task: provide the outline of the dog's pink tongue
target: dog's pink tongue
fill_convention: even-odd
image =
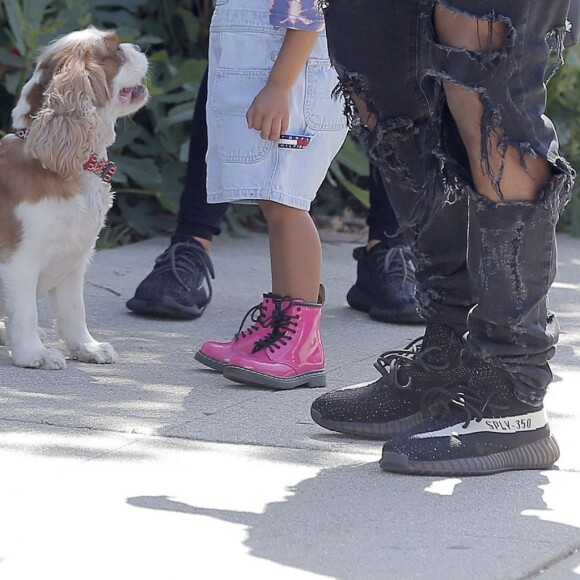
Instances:
[[[125,88],[119,91],[119,97],[122,102],[129,102],[131,101],[133,88],[131,87],[129,88]]]

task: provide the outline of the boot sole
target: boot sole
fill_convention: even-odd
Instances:
[[[311,416],[314,422],[326,429],[344,434],[376,439],[387,439],[405,432],[423,420],[424,416],[423,411],[401,419],[385,423],[365,423],[338,421],[324,418],[317,410],[311,408]]]
[[[196,319],[202,315],[207,305],[200,307],[196,305],[189,307],[183,305],[174,300],[165,297],[155,301],[146,301],[133,298],[127,301],[126,306],[128,309],[137,314],[148,317],[169,318],[173,319],[188,320]]]
[[[227,363],[218,360],[213,358],[206,355],[200,351],[197,351],[194,357],[195,360],[208,367],[213,370],[223,373],[226,367],[227,367]]]
[[[224,369],[223,376],[227,379],[244,384],[270,388],[277,390],[288,390],[300,387],[307,387],[314,388],[326,386],[326,375],[325,371],[317,371],[310,373],[306,373],[295,377],[283,378],[275,377],[240,367],[229,366]]]
[[[445,476],[486,475],[507,471],[535,469],[546,469],[552,467],[558,459],[560,454],[558,444],[551,435],[543,439],[508,450],[481,457],[462,458],[453,460],[420,462],[416,461],[410,461],[406,455],[392,452],[385,452],[379,462],[380,466],[384,471],[405,474]]]
[[[425,322],[415,311],[403,313],[399,310],[394,309],[382,308],[376,306],[372,296],[355,284],[349,291],[346,298],[349,305],[353,309],[368,313],[375,320],[388,323],[413,324],[425,324]]]
[[[407,324],[426,324],[425,320],[419,316],[419,314],[415,311],[402,312],[401,310],[382,308],[372,306],[368,312],[371,318],[379,322]]]

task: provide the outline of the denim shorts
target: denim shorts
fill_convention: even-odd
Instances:
[[[337,83],[337,75],[329,60],[325,34],[321,34],[304,69],[292,89],[290,122],[287,134],[311,138],[304,148],[281,148],[278,142],[261,139],[259,131],[247,128],[246,113],[254,98],[265,85],[284,39],[285,29],[276,29],[269,23],[269,2],[265,0],[217,0],[210,30],[209,65],[207,113],[208,134],[207,179],[208,203],[226,202],[253,203],[259,200],[269,200],[307,211],[327,173],[328,167],[344,142],[347,131],[341,98],[333,98],[331,94]]]

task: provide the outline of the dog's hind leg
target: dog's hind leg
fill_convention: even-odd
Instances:
[[[0,346],[8,346],[7,341],[8,341],[7,337],[6,320],[5,322],[6,314],[6,310],[3,293],[2,285],[0,282]],[[38,330],[39,339],[43,342],[46,338],[47,334],[45,330],[39,327]]]
[[[11,268],[3,274],[3,294],[6,311],[6,342],[11,351],[13,363],[17,366],[31,368],[43,368],[53,370],[63,369],[66,365],[65,357],[58,350],[46,348],[39,337],[38,328],[38,319],[36,298],[38,275],[28,264],[23,264],[19,267],[13,263]]]
[[[83,291],[85,264],[82,263],[64,278],[57,287],[50,292],[53,315],[57,323],[57,328],[61,337],[65,342],[72,358],[83,362],[103,364],[112,363],[116,361],[116,354],[112,346],[108,343],[96,341],[90,334],[86,324]]]

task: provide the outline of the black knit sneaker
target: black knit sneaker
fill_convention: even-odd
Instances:
[[[187,242],[180,242],[172,245],[155,260],[154,270],[138,285],[134,297],[127,301],[126,306],[129,310],[144,316],[165,317],[179,319],[193,319],[200,316],[210,302],[212,297],[211,279],[215,277],[213,266],[210,257],[199,242],[194,240]]]
[[[385,471],[409,474],[444,476],[481,475],[511,470],[534,469],[544,469],[553,465],[559,457],[559,447],[551,435],[543,407],[532,407],[520,402],[515,398],[511,381],[502,371],[483,363],[477,363],[471,373],[466,387],[458,384],[425,392],[424,405],[430,409],[430,416],[404,434],[398,436],[385,443],[380,466]]]
[[[347,294],[347,302],[352,308],[369,313],[372,318],[381,322],[418,324],[424,322],[417,312],[417,302],[415,298],[415,288],[416,284],[415,271],[409,249],[404,246],[397,246],[390,248],[387,242],[382,241],[367,251],[365,246],[355,248],[352,255],[357,262],[357,280]]]
[[[461,338],[448,327],[436,324],[428,324],[424,336],[413,341],[403,349],[388,351],[382,354],[374,365],[383,376],[373,383],[348,387],[322,395],[311,406],[311,418],[321,426],[332,431],[375,438],[388,438],[403,432],[423,420],[422,399],[423,393],[433,387],[441,387],[451,382],[466,381],[470,371],[460,364]]]

